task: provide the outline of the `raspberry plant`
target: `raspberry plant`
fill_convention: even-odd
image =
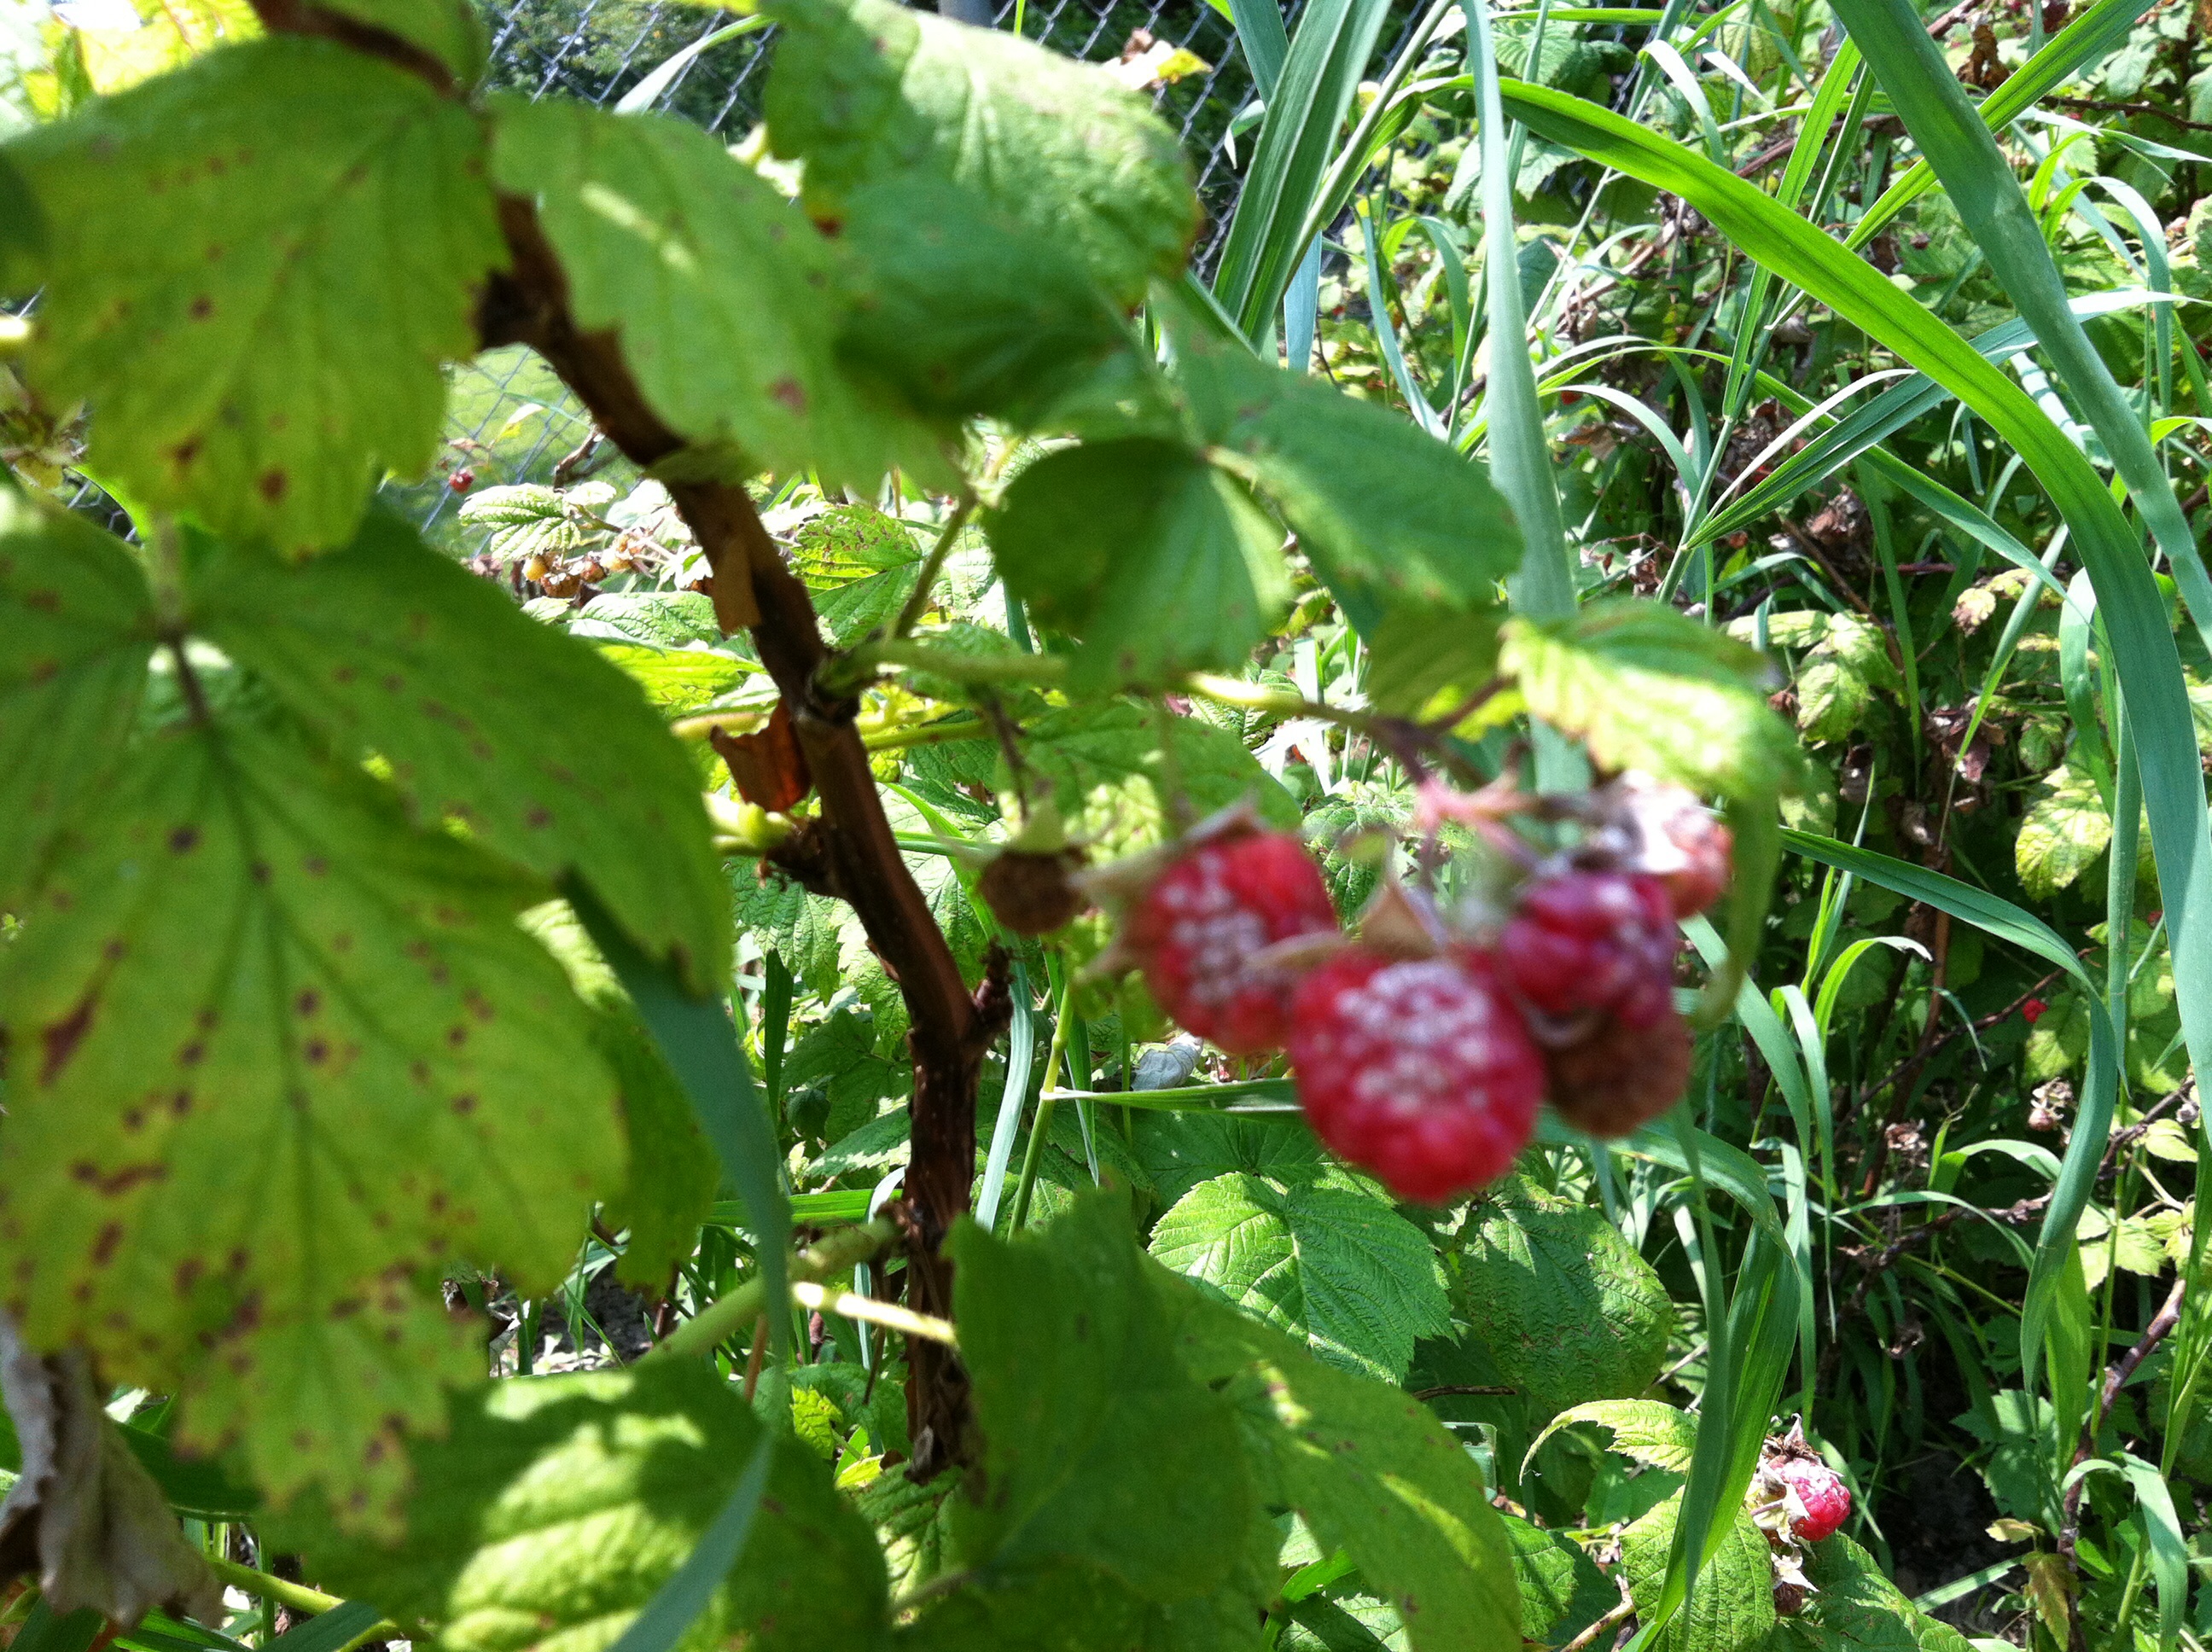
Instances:
[[[57,62],[47,120],[0,144],[0,411],[12,471],[0,494],[0,1380],[10,1418],[0,1626],[16,1652],[215,1652],[424,1641],[451,1649],[1148,1649],[1876,1646],[1956,1650],[1852,1535],[1845,1454],[1775,1421],[1831,1375],[1837,1292],[1817,1290],[1808,1176],[1836,1203],[1835,1142],[1781,1022],[1824,1036],[1833,999],[1755,990],[1782,834],[1820,798],[1764,647],[1868,646],[1849,616],[1721,617],[1620,592],[1571,554],[1524,330],[1508,132],[1669,185],[1874,337],[1916,338],[1896,289],[1828,272],[1731,176],[1591,103],[1498,76],[1486,9],[1466,8],[1463,77],[1482,134],[1490,341],[1479,420],[1413,418],[1278,361],[1307,227],[1283,179],[1307,129],[1275,116],[1211,289],[1186,266],[1201,216],[1175,135],[1115,80],[1018,39],[876,0],[762,0],[775,53],[763,129],[736,150],[678,121],[487,90],[483,25],[460,0],[264,0],[185,10],[128,67]],[[495,351],[529,352],[587,414],[592,438],[542,480],[438,457],[453,368]],[[1942,366],[2055,480],[2127,640],[2106,692],[2172,724],[2102,483],[1974,374]],[[2017,1412],[2088,1388],[2075,1169],[2031,1266]],[[2057,936],[1906,866],[1913,896],[2074,965]],[[465,567],[392,508],[426,476],[479,538]],[[1345,122],[1358,75],[1305,48],[1278,88]],[[1791,1113],[1792,1143],[1735,1120],[1747,1036]],[[1795,846],[1878,884],[1895,861],[1802,835]],[[2148,816],[2161,855],[2202,823],[2166,787]],[[2081,1473],[2044,1487],[2051,1531],[2079,1540]],[[1843,20],[1898,79],[1879,3],[1853,0]],[[69,470],[117,507],[104,525],[47,493]],[[2135,1555],[2172,1588],[2172,1506]],[[1836,734],[1800,662],[1800,729]],[[2139,1458],[2097,1458],[2154,1503]],[[1850,884],[1820,892],[1823,954]]]

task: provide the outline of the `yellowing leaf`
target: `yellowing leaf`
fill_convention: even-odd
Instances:
[[[2094,778],[2069,762],[2040,783],[2023,817],[2014,846],[2016,867],[2023,886],[2031,896],[2044,899],[2072,884],[2109,846],[2112,824]]]
[[[269,538],[288,550],[341,543],[353,530],[379,469],[419,473],[434,456],[445,401],[444,362],[474,352],[477,289],[503,255],[474,116],[405,71],[331,42],[290,36],[226,48],[12,143],[8,152],[44,210],[48,246],[35,267],[46,289],[27,366],[34,385],[58,404],[92,404],[91,459],[145,507],[191,512],[224,531]]]
[[[96,819],[57,859],[0,964],[0,1036],[15,1055],[0,1149],[0,1242],[11,1259],[6,1301],[33,1347],[82,1343],[111,1379],[181,1395],[180,1444],[203,1452],[239,1440],[259,1480],[276,1500],[319,1483],[361,1523],[385,1521],[406,1476],[399,1434],[439,1424],[441,1386],[482,1375],[481,1335],[449,1316],[419,1272],[461,1255],[542,1291],[564,1272],[592,1197],[622,1173],[611,1088],[557,966],[513,920],[536,890],[450,835],[414,832],[373,783],[257,729],[204,724],[140,747]]]

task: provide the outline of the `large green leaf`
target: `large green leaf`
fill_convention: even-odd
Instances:
[[[866,185],[895,178],[940,179],[971,190],[1015,222],[1062,246],[1118,303],[1134,306],[1152,278],[1176,276],[1201,219],[1176,137],[1141,100],[1095,68],[1073,63],[1010,34],[979,30],[881,0],[775,0],[766,8],[782,26],[765,107],[771,141],[779,156],[805,158],[804,203],[819,218],[841,219],[849,199]]]
[[[1293,1120],[1246,1117],[1206,1109],[1182,1111],[1146,1111],[1135,1117],[1135,1153],[1162,1202],[1171,1206],[1201,1183],[1230,1173],[1242,1173],[1281,1182],[1311,1179],[1322,1173],[1328,1163],[1312,1132]]]
[[[225,48],[14,142],[10,156],[44,209],[48,245],[36,267],[46,288],[28,364],[33,381],[57,404],[92,404],[91,460],[148,507],[190,511],[224,531],[268,537],[287,549],[342,543],[352,531],[379,469],[420,472],[434,455],[445,399],[442,363],[473,353],[477,287],[503,257],[475,117],[405,71],[326,40],[276,37]]]
[[[1265,636],[1289,598],[1279,531],[1237,483],[1176,445],[1146,439],[1086,445],[1053,454],[1024,470],[987,523],[995,561],[1010,589],[1024,602],[1032,618],[1080,638],[1069,686],[1079,693],[1123,683],[1159,684],[1190,670],[1234,666]]]
[[[2042,900],[2070,885],[2104,853],[2112,841],[2113,823],[2094,776],[2069,761],[2043,779],[2033,793],[2022,816],[2014,846],[2015,865],[2023,889],[2032,896]]]
[[[411,1447],[417,1482],[398,1540],[386,1546],[351,1540],[313,1510],[277,1524],[278,1540],[304,1551],[317,1579],[374,1604],[395,1619],[438,1625],[435,1644],[449,1652],[577,1652],[610,1646],[700,1544],[761,1442],[762,1427],[735,1388],[703,1363],[651,1361],[630,1370],[496,1382],[455,1402],[445,1436]],[[775,1440],[763,1497],[738,1558],[671,1652],[741,1645],[757,1652],[865,1652],[882,1645],[886,1626],[884,1565],[870,1527],[833,1491],[827,1466],[795,1436]]]
[[[1521,564],[1521,535],[1504,500],[1479,466],[1384,408],[1344,395],[1324,382],[1267,366],[1234,346],[1188,327],[1178,335],[1181,380],[1197,430],[1218,457],[1253,481],[1297,531],[1302,546],[1332,586],[1346,586],[1369,598],[1471,610],[1494,604],[1498,584]]]
[[[501,187],[538,198],[541,218],[562,267],[578,324],[619,332],[624,361],[652,407],[678,432],[697,442],[735,444],[757,466],[778,470],[813,467],[832,481],[872,483],[895,458],[886,428],[836,365],[834,344],[851,295],[843,258],[796,207],[708,134],[672,118],[613,115],[574,100],[499,99],[493,173]]]
[[[1258,1516],[1231,1405],[1176,1361],[1170,1323],[1145,1287],[1144,1264],[1121,1199],[1109,1195],[1084,1199],[1040,1237],[1001,1243],[970,1223],[956,1233],[957,1312],[985,1449],[977,1501],[955,1505],[957,1546],[971,1566],[1017,1573],[1026,1567],[1071,1560],[1100,1570],[1137,1598],[1162,1605],[1209,1594],[1229,1582],[1246,1532]]]
[[[345,755],[377,754],[420,823],[459,822],[483,846],[551,882],[577,872],[653,956],[672,957],[701,990],[727,981],[731,963],[726,881],[715,860],[695,769],[635,686],[590,648],[525,617],[498,588],[427,549],[410,526],[375,512],[346,549],[288,570],[266,556],[202,541],[195,544],[190,594],[194,626],[269,683],[295,714],[319,729]]]
[[[1812,1546],[1804,1573],[1813,1586],[1802,1616],[1782,1621],[1774,1652],[1790,1652],[1796,1647],[1836,1649],[1840,1652],[1920,1652],[1919,1614],[1896,1585],[1885,1576],[1869,1553],[1849,1538],[1837,1534]]]
[[[1516,1645],[1521,1614],[1510,1546],[1474,1461],[1424,1405],[1388,1385],[1325,1365],[1283,1333],[1199,1292],[1163,1271],[1157,1276],[1163,1309],[1176,1319],[1176,1345],[1187,1369],[1203,1381],[1222,1384],[1235,1403],[1262,1502],[1293,1507],[1303,1516],[1324,1554],[1343,1548],[1371,1591],[1386,1600],[1404,1621],[1413,1652],[1450,1652]]]
[[[449,835],[414,831],[372,781],[252,727],[201,723],[134,750],[125,778],[52,865],[15,944],[0,956],[0,1036],[21,1057],[0,1140],[0,1233],[13,1259],[8,1302],[33,1345],[86,1345],[111,1379],[182,1394],[181,1444],[207,1451],[236,1439],[273,1497],[322,1483],[357,1522],[378,1523],[406,1478],[398,1435],[439,1423],[440,1387],[481,1374],[481,1342],[413,1279],[416,1271],[460,1255],[541,1291],[564,1273],[593,1195],[620,1177],[623,1157],[610,1084],[557,966],[512,920],[540,890]]]
[[[1501,666],[1516,679],[1531,713],[1561,732],[1587,742],[1592,758],[1607,768],[1640,768],[1705,792],[1742,798],[1769,796],[1795,785],[1802,764],[1794,737],[1766,703],[1767,665],[1756,650],[1656,603],[1623,599],[1591,604],[1564,620],[1516,617],[1502,633]]]
[[[1664,1364],[1674,1321],[1673,1306],[1660,1279],[1601,1210],[1553,1198],[1518,1176],[1506,1180],[1474,1207],[1453,1283],[1454,1305],[1485,1340],[1503,1374],[1540,1418],[1592,1400],[1633,1399],[1649,1387]]]
[[[1428,1237],[1374,1192],[1317,1164],[1279,1178],[1234,1171],[1197,1184],[1158,1220],[1151,1242],[1151,1251],[1166,1265],[1240,1307],[1304,1339],[1320,1357],[1345,1368],[1395,1382],[1405,1376],[1419,1338],[1447,1333],[1450,1322],[1441,1270]]]
[[[1729,1517],[1717,1552],[1700,1569],[1686,1608],[1674,1618],[1653,1643],[1656,1652],[1752,1652],[1762,1647],[1776,1625],[1771,1552],[1766,1537],[1741,1509]],[[1641,1613],[1655,1612],[1661,1600],[1684,1495],[1679,1491],[1633,1522],[1621,1534],[1621,1569],[1632,1597]]]
[[[34,504],[0,484],[0,909],[9,909],[33,880],[44,852],[83,800],[96,794],[121,759],[123,744],[143,693],[156,623],[144,582],[125,546],[81,517]]]
[[[1130,372],[1139,371],[1123,322],[1084,264],[1052,238],[1011,221],[972,191],[949,184],[896,179],[861,189],[848,201],[840,240],[859,264],[864,283],[840,341],[843,358],[854,368],[878,375],[924,413],[956,418],[987,414],[1025,428],[1049,422],[1054,406],[1118,352]]]
[[[1539,1528],[1525,1520],[1508,1514],[1501,1520],[1512,1550],[1522,1611],[1522,1632],[1527,1640],[1547,1646],[1563,1644],[1594,1623],[1619,1602],[1619,1591],[1579,1544],[1561,1534]]]

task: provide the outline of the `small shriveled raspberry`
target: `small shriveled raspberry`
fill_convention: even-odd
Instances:
[[[1562,1116],[1590,1136],[1607,1139],[1622,1137],[1666,1112],[1680,1099],[1688,1082],[1692,1060],[1692,1041],[1683,1018],[1670,1009],[1666,1017],[1645,1027],[1632,1027],[1616,1017],[1603,1017],[1590,1032],[1566,1047],[1545,1051],[1548,1098]]]
[[[1339,922],[1319,868],[1297,838],[1285,834],[1251,833],[1206,842],[1176,861],[1146,889],[1129,913],[1123,947],[1142,966],[1152,995],[1176,1023],[1231,1054],[1254,1055],[1285,1042],[1290,999],[1297,981],[1289,967],[1255,965],[1252,957],[1268,946],[1301,936],[1338,930]]]
[[[1592,1011],[1610,1015],[1632,1029],[1652,1026],[1673,1014],[1672,969],[1680,939],[1668,890],[1660,879],[1646,875],[1603,872],[1574,872],[1531,881],[1498,940],[1501,965],[1507,985],[1543,1016],[1568,1019]]]
[[[1039,936],[1065,926],[1090,903],[1072,878],[1081,859],[1071,851],[1036,852],[1009,848],[1000,853],[981,872],[976,888],[1000,921],[1017,935]]]
[[[1365,948],[1353,948],[1313,971],[1298,987],[1288,1046],[1302,1104],[1317,1135],[1340,1157],[1370,1170],[1401,1197],[1435,1204],[1494,1180],[1507,1170],[1532,1133],[1543,1084],[1540,1057],[1485,955],[1462,951],[1419,959],[1394,958]]]
[[[1784,1485],[1790,1530],[1801,1540],[1817,1543],[1837,1532],[1850,1517],[1852,1503],[1850,1494],[1842,1478],[1820,1461],[1805,1457],[1789,1457],[1773,1465],[1772,1471]]]

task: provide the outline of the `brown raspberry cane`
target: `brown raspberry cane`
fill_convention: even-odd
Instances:
[[[1486,955],[1460,949],[1426,957],[1395,957],[1364,946],[1346,951],[1308,975],[1295,995],[1289,1047],[1301,1102],[1318,1137],[1341,1157],[1371,1171],[1402,1198],[1440,1203],[1504,1175],[1531,1136],[1543,1088],[1542,1060]]]
[[[1233,1054],[1255,1054],[1282,1046],[1288,1030],[1291,999],[1299,975],[1290,963],[1259,957],[1267,949],[1303,936],[1338,933],[1339,921],[1318,867],[1298,838],[1279,833],[1247,832],[1206,841],[1176,859],[1147,885],[1129,911],[1118,951],[1143,969],[1148,987],[1163,1009],[1181,1025]]]

